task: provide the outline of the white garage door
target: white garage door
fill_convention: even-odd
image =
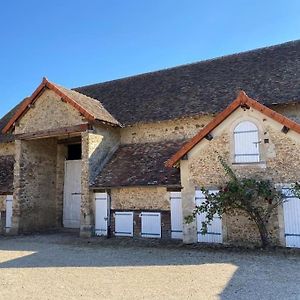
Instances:
[[[140,216],[141,216],[141,236],[144,237],[157,238],[161,238],[161,214],[157,212],[142,212]]]
[[[207,228],[207,232],[205,235],[201,234],[202,222],[206,220],[205,219],[206,213],[201,213],[203,214],[198,214],[196,218],[197,224],[197,232],[198,242],[217,243],[222,243],[222,222],[221,218],[217,215],[215,215],[213,220],[210,225],[209,224]],[[199,190],[196,191],[195,201],[197,206],[199,206],[204,202],[205,198],[204,194]],[[211,190],[210,193],[216,193],[219,191],[215,190]]]
[[[133,212],[115,212],[114,217],[115,215],[115,235],[118,236],[133,236]]]
[[[284,213],[285,236],[286,244],[287,247],[295,247],[300,248],[300,199],[296,198],[291,190],[287,188],[285,188],[281,190],[284,196],[285,196],[286,200],[283,205]]]
[[[171,237],[174,239],[182,239],[183,237],[183,224],[182,209],[182,205],[181,192],[170,192],[171,210]]]

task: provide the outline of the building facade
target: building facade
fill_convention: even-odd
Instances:
[[[227,180],[217,158],[221,154],[240,176],[253,176],[271,180],[276,186],[284,188],[299,180],[300,66],[300,41],[280,45],[118,80],[72,89],[67,89],[44,79],[30,97],[26,98],[0,121],[0,204],[3,235],[58,230],[65,227],[77,230],[81,236],[109,235],[150,238],[181,239],[186,243],[209,242],[233,244],[258,244],[259,236],[254,224],[240,212],[214,220],[210,233],[204,236],[199,233],[202,215],[191,224],[186,224],[183,219],[192,212],[196,204],[202,202],[201,186],[216,192]],[[272,216],[269,226],[272,242],[276,245],[300,247],[300,204],[293,197]]]

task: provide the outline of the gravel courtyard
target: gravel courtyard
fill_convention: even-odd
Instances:
[[[300,255],[280,252],[275,254],[251,250],[249,252],[233,250],[185,247],[179,244],[158,246],[150,242],[145,243],[122,240],[83,240],[69,234],[49,234],[32,236],[0,238],[0,299],[158,299],[300,299]]]

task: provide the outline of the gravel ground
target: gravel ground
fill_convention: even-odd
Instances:
[[[162,244],[155,241],[135,242],[124,239],[96,239],[84,240],[69,234],[42,235],[0,238],[0,299],[183,299],[300,299],[300,257],[299,253],[279,251],[275,253],[256,250],[221,249],[213,248],[183,246],[177,243]]]

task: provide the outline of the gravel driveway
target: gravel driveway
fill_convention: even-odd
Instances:
[[[184,247],[176,244],[172,245],[156,246],[150,243],[135,243],[125,240],[83,240],[69,234],[54,234],[19,237],[12,237],[0,238],[0,299],[181,299],[300,299],[300,254],[291,254],[279,253],[275,254],[252,250],[248,252],[232,250]]]

